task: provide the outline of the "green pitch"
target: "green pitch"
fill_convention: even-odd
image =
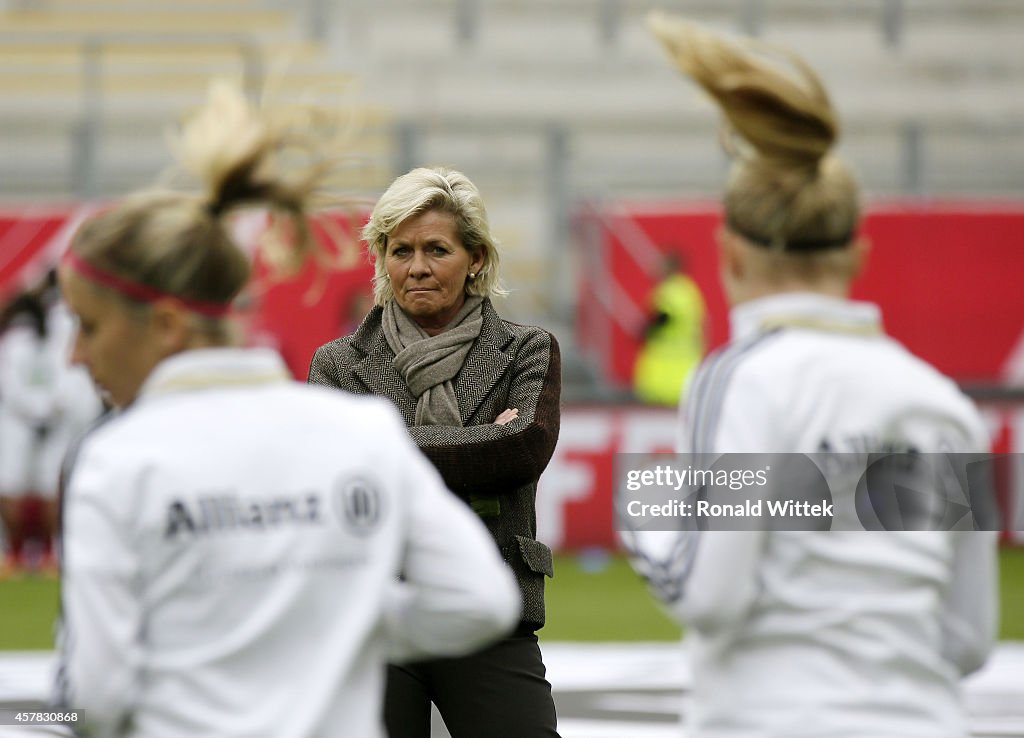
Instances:
[[[581,556],[562,555],[556,559],[556,577],[549,582],[547,593],[548,624],[541,633],[543,639],[553,641],[631,641],[676,640],[681,630],[663,614],[623,558],[598,554]],[[53,647],[53,624],[58,608],[58,583],[53,579],[23,578],[0,582],[0,650],[22,650],[49,649]],[[1001,556],[1001,640],[1024,640],[1024,548],[1002,550]]]
[[[0,581],[0,650],[20,650],[53,649],[54,622],[59,608],[59,588],[56,580],[36,577],[25,577],[17,579]]]
[[[600,560],[589,560],[585,557],[560,556],[556,559],[555,578],[549,582],[547,590],[547,624],[541,632],[542,639],[554,641],[632,641],[677,639],[681,633],[680,628],[662,612],[647,591],[646,586],[632,571],[624,559],[617,556],[610,557],[602,569]],[[1003,548],[1000,555],[1000,640],[1024,640],[1024,548]]]

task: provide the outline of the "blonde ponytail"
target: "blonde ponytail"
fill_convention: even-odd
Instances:
[[[287,238],[268,238],[261,244],[271,265],[286,272],[296,267],[317,247],[308,222],[314,199],[332,166],[319,155],[317,144],[293,110],[281,110],[273,114],[250,103],[237,85],[219,79],[211,84],[207,104],[186,122],[174,143],[180,166],[199,180],[204,189],[203,206],[212,217],[219,218],[237,208],[258,206],[266,208],[275,222],[271,234],[286,234]],[[284,171],[282,159],[287,159],[291,169]]]
[[[263,207],[271,214],[272,226],[260,245],[269,264],[280,272],[294,271],[310,254],[322,268],[337,260],[324,255],[312,233],[309,218],[331,166],[318,155],[314,140],[295,115],[273,116],[249,103],[238,87],[220,81],[211,86],[208,103],[187,120],[174,144],[180,166],[201,182],[200,194],[169,191],[144,192],[130,196],[121,203],[87,221],[74,237],[70,249],[77,265],[94,275],[102,275],[101,283],[136,301],[146,294],[176,297],[188,306],[202,306],[201,315],[221,316],[248,283],[251,271],[250,258],[233,241],[224,216],[241,207]],[[214,336],[228,335],[219,317],[204,320],[204,330]],[[355,250],[355,239],[350,237],[340,248]]]
[[[792,251],[810,251],[844,246],[850,241],[859,219],[858,185],[846,165],[830,152],[839,138],[839,122],[824,85],[812,69],[797,55],[787,50],[751,40],[731,41],[682,19],[655,12],[648,19],[651,30],[668,51],[677,68],[703,88],[720,107],[730,128],[736,161],[725,195],[726,216],[730,226],[755,244]]]

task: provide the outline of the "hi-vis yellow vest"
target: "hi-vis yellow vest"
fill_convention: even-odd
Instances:
[[[702,294],[693,279],[683,274],[675,274],[655,287],[651,300],[654,310],[668,317],[665,321],[651,331],[639,354],[634,370],[634,387],[638,398],[645,402],[673,406],[678,404],[688,377],[703,357],[704,349],[704,327],[706,308]]]

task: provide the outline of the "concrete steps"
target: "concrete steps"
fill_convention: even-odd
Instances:
[[[93,33],[151,32],[170,33],[275,33],[292,22],[292,17],[283,11],[248,8],[236,11],[198,6],[187,6],[172,10],[160,10],[129,8],[82,10],[77,7],[55,10],[10,10],[0,15],[0,32],[61,34],[71,36]]]
[[[544,201],[552,163],[549,128],[561,128],[567,137],[560,175],[571,196],[714,198],[721,189],[728,163],[714,141],[718,112],[675,72],[643,24],[644,14],[654,6],[679,11],[721,30],[735,30],[744,23],[744,0],[622,0],[614,28],[603,27],[600,1],[485,0],[470,19],[460,18],[455,3],[383,1],[349,4],[348,26],[361,31],[340,34],[347,45],[346,64],[363,79],[374,103],[393,106],[397,117],[413,121],[419,132],[413,163],[446,163],[505,187],[484,194],[494,203],[516,180],[538,187],[538,195],[518,200],[521,239],[509,249],[535,265],[521,264],[523,275],[545,275],[529,285],[546,285],[537,305],[551,306],[557,281],[549,276],[559,261],[555,209],[567,203]],[[844,123],[841,152],[854,162],[870,198],[910,194],[1024,195],[1024,156],[1016,142],[1024,131],[1024,55],[1018,50],[1024,26],[1024,3],[951,0],[907,0],[898,46],[885,23],[883,2],[823,3],[813,0],[764,0],[757,22],[762,38],[793,46],[815,66],[831,90]],[[571,290],[571,278],[560,285]]]
[[[572,284],[572,267],[561,252],[559,222],[575,197],[716,196],[728,164],[714,141],[718,113],[671,66],[642,23],[653,6],[682,13],[724,31],[755,27],[764,39],[793,46],[817,68],[831,90],[844,122],[841,150],[856,164],[870,197],[906,194],[1021,196],[1024,192],[1024,95],[1019,94],[1024,76],[1024,3],[1013,0],[904,0],[901,28],[886,23],[885,1],[837,3],[808,0],[480,0],[473,13],[462,0],[348,0],[322,6],[331,14],[315,24],[314,6],[282,0],[35,0],[36,11],[0,11],[0,198],[73,198],[82,179],[76,148],[89,107],[80,49],[96,33],[111,39],[100,58],[102,103],[93,186],[105,197],[148,183],[170,163],[163,132],[186,110],[200,102],[209,76],[247,73],[241,41],[259,50],[263,71],[289,66],[276,86],[282,98],[357,104],[371,112],[369,130],[357,146],[362,158],[348,185],[372,195],[382,190],[398,170],[417,164],[444,164],[464,170],[481,187],[506,250],[509,282],[518,288],[506,309],[524,319],[548,310]],[[133,43],[129,36],[170,32],[179,36],[173,44]]]

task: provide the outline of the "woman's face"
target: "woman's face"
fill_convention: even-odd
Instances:
[[[429,210],[408,218],[393,230],[389,237],[385,257],[385,266],[397,303],[402,310],[430,335],[436,335],[451,321],[465,302],[465,285],[469,272],[478,273],[483,265],[483,253],[472,254],[463,246],[454,215],[443,211]]]
[[[70,362],[82,365],[88,370],[95,384],[113,405],[122,408],[133,401],[144,381],[164,355],[159,338],[150,329],[149,313],[134,311],[119,298],[105,290],[97,289],[91,282],[64,266],[60,270],[60,282],[65,300],[77,319],[78,324]]]

